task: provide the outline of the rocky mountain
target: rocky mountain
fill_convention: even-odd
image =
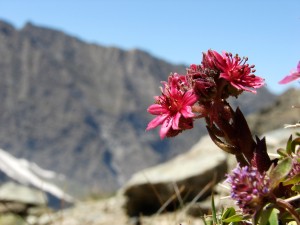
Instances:
[[[88,192],[105,193],[114,191],[123,184],[135,172],[147,167],[163,162],[180,153],[188,150],[205,132],[204,123],[197,123],[196,128],[181,135],[174,139],[161,141],[156,131],[145,132],[146,125],[152,117],[146,112],[147,107],[153,102],[153,96],[159,93],[159,82],[166,79],[170,72],[185,72],[186,65],[174,65],[151,55],[144,51],[134,50],[127,51],[113,47],[106,47],[85,42],[60,31],[36,26],[30,23],[18,30],[12,25],[4,21],[0,21],[0,121],[1,125],[0,134],[0,147],[8,151],[16,157],[22,157],[34,162],[46,169],[65,174],[69,181],[63,185],[69,191],[84,193]],[[238,100],[244,113],[254,112],[266,106],[266,102],[272,104],[275,96],[266,89],[262,89],[257,95],[246,94]]]

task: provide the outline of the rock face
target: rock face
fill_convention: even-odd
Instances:
[[[152,96],[159,94],[160,80],[166,80],[170,72],[185,72],[185,65],[173,65],[139,50],[125,51],[117,48],[100,46],[86,43],[76,38],[55,30],[35,26],[29,22],[20,31],[4,21],[0,21],[0,98],[1,102],[0,113],[0,122],[3,129],[0,129],[0,146],[8,151],[16,157],[29,159],[46,169],[65,174],[68,179],[66,186],[70,192],[78,195],[88,192],[103,193],[116,191],[135,172],[147,167],[163,162],[189,149],[206,132],[203,124],[197,124],[193,131],[186,132],[174,139],[161,141],[156,131],[145,133],[145,128],[152,117],[146,113],[147,106],[153,102]],[[257,95],[241,97],[241,102],[249,102],[249,105],[241,109],[247,113],[254,112],[266,103],[259,100],[267,96],[270,100],[274,96],[265,90]]]
[[[211,192],[213,180],[216,183],[222,179],[227,171],[226,155],[213,143],[209,136],[205,136],[187,153],[180,155],[169,161],[154,167],[143,170],[133,175],[122,191],[127,198],[125,209],[129,216],[134,216],[152,214],[164,209],[164,203],[167,210],[176,208],[180,204],[191,201],[203,190],[205,189],[207,185],[212,184],[197,198],[204,199]]]

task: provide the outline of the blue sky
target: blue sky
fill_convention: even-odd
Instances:
[[[255,0],[251,1],[231,0],[213,0],[209,1],[193,0],[153,0],[149,1],[135,0],[53,0],[49,1],[31,0],[0,0],[0,18],[12,23],[15,27],[20,28],[29,21],[36,25],[62,30],[85,41],[105,46],[114,46],[127,50],[135,48],[144,50],[159,58],[166,60],[172,63],[183,63],[187,65],[200,62],[202,58],[202,52],[212,49],[219,51],[227,51],[244,56],[248,56],[250,64],[256,64],[256,74],[266,79],[267,87],[275,93],[281,93],[290,86],[300,87],[300,83],[296,81],[290,85],[279,85],[278,81],[289,73],[291,69],[296,67],[300,57],[300,0]]]

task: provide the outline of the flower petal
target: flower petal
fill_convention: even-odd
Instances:
[[[192,108],[189,106],[185,106],[187,107],[183,107],[181,110],[181,114],[186,118],[191,118],[195,116],[196,115],[192,112]]]
[[[182,114],[178,112],[175,116],[173,120],[172,127],[174,130],[179,130],[180,129],[179,126],[179,122],[181,115]]]
[[[192,105],[197,102],[197,97],[193,92],[192,90],[188,91],[184,94],[184,95],[182,100],[184,105]]]
[[[155,115],[159,115],[168,113],[168,110],[165,108],[161,106],[163,105],[157,104],[152,104],[152,105],[148,107],[147,111],[152,114]]]
[[[292,75],[288,75],[285,77],[280,81],[279,80],[279,84],[286,84],[295,80],[299,78],[300,78],[300,71],[299,73],[295,72],[295,73],[290,74]]]
[[[147,130],[153,129],[154,128],[162,124],[164,121],[168,116],[167,114],[164,114],[156,117],[151,121],[150,121],[146,129]]]
[[[161,139],[163,139],[167,136],[166,135],[171,127],[173,120],[173,118],[171,117],[169,117],[165,119],[161,127],[160,131],[160,135]]]

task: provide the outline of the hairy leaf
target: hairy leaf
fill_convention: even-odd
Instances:
[[[242,221],[244,217],[242,216],[244,215],[242,215],[236,214],[238,215],[234,215],[230,217],[229,217],[226,219],[222,220],[222,222],[229,223],[238,222]]]
[[[222,220],[224,220],[236,214],[236,212],[234,208],[232,207],[228,208],[227,208],[222,215]]]
[[[300,137],[299,137],[295,139],[291,142],[291,150],[294,154],[296,150],[296,146],[300,145]]]
[[[279,162],[277,166],[270,172],[271,188],[272,188],[276,187],[279,183],[283,181],[288,174],[292,168],[292,159],[288,157]]]
[[[288,179],[283,182],[283,186],[284,185],[296,184],[300,182],[300,174],[298,174],[294,176],[293,177]]]
[[[268,208],[264,210],[263,210],[260,215],[261,215],[260,219],[260,223],[258,224],[263,225],[278,225],[278,215],[279,211],[277,209],[273,208]]]

